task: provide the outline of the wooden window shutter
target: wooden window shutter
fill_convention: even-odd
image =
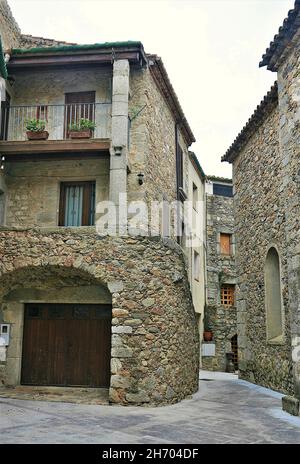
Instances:
[[[231,255],[231,234],[227,234],[221,233],[220,236],[220,250],[222,255]]]

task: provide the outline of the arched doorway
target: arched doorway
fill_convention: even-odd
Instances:
[[[231,350],[233,354],[233,359],[232,359],[234,366],[234,367],[237,372],[238,368],[238,337],[236,333],[231,339]]]
[[[23,268],[3,278],[8,281],[8,290],[2,299],[6,320],[14,325],[19,331],[16,337],[12,338],[8,353],[8,372],[14,372],[14,377],[8,378],[8,384],[13,385],[59,386],[110,387],[111,331],[111,322],[112,314],[111,295],[106,286],[86,272],[72,268],[48,266],[35,268]]]

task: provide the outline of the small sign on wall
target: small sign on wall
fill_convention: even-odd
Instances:
[[[9,345],[10,333],[10,325],[8,324],[0,324],[0,345],[4,346],[8,346]]]
[[[203,343],[202,346],[202,356],[215,356],[215,343]]]

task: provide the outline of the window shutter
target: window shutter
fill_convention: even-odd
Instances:
[[[230,255],[231,253],[231,234],[222,234],[221,232],[220,237],[220,250],[222,255]]]

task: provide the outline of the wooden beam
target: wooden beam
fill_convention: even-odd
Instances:
[[[72,153],[103,152],[109,151],[110,145],[110,140],[108,139],[73,140],[68,140],[25,141],[0,141],[0,155],[6,155],[4,156],[15,155],[38,154],[49,153]]]
[[[55,153],[42,153],[20,154],[11,154],[5,155],[6,161],[4,161],[8,163],[15,162],[40,161],[66,160],[76,160],[102,158],[109,159],[109,152],[86,152],[78,153],[60,152]]]
[[[25,68],[38,67],[70,65],[80,64],[84,65],[99,64],[112,64],[112,56],[111,52],[106,54],[101,54],[69,55],[64,55],[58,56],[54,55],[50,56],[35,56],[17,55],[11,58],[7,65],[8,71],[10,72],[18,70],[20,68],[24,69]],[[114,55],[114,59],[126,59],[132,62],[139,62],[139,53],[135,52],[129,52],[121,53],[119,52]]]

